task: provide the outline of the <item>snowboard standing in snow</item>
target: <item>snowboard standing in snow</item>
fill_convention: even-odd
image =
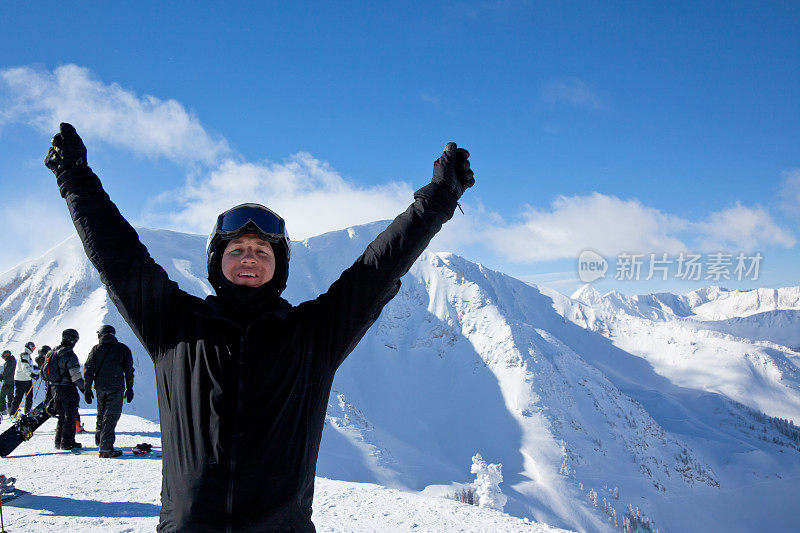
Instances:
[[[52,416],[47,410],[45,402],[42,402],[33,409],[27,414],[23,415],[13,423],[13,425],[0,434],[0,457],[5,457],[15,450],[22,442],[30,439],[35,431],[47,420]]]

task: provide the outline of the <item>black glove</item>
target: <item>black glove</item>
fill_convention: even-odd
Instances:
[[[127,403],[131,403],[133,399],[134,395],[134,393],[132,389],[128,389],[125,393],[125,398],[127,402]]]
[[[451,142],[446,145],[445,150],[440,158],[434,163],[432,183],[441,183],[445,184],[458,200],[463,195],[464,191],[475,183],[473,171],[470,168],[470,164],[468,160],[469,152],[465,149],[457,147],[456,143]]]
[[[45,412],[52,417],[54,417],[57,415],[57,411],[55,407],[55,402],[54,398],[52,398],[46,403],[45,408]]]
[[[93,399],[93,394],[91,388],[87,387],[85,389],[84,398],[87,404],[91,404]]]
[[[58,177],[62,173],[67,170],[78,167],[87,165],[87,152],[84,144],[73,126],[67,123],[60,123],[60,132],[53,137],[51,142],[52,146],[49,150],[44,162],[47,167]]]

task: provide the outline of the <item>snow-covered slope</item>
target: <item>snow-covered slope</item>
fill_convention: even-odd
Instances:
[[[48,421],[25,446],[24,453],[17,453],[3,460],[3,471],[17,478],[16,487],[30,492],[3,506],[4,524],[8,531],[21,531],[41,533],[57,531],[152,532],[159,521],[161,481],[160,436],[158,424],[125,413],[119,421],[116,445],[126,451],[142,441],[154,445],[154,454],[138,457],[128,455],[114,460],[98,460],[96,453],[79,455],[51,449],[55,420]],[[373,485],[318,478],[315,486],[314,521],[319,532],[369,533],[377,531],[463,532],[503,532],[558,533],[563,531],[491,510],[476,507],[441,498],[432,498]],[[87,426],[94,424],[95,410],[83,409],[81,415]],[[80,434],[76,438],[86,446],[91,446],[92,435]]]
[[[614,292],[602,296],[588,285],[575,292],[572,299],[551,293],[561,314],[580,325],[601,333],[612,340],[616,346],[646,359],[657,372],[677,384],[700,390],[723,393],[730,398],[775,417],[800,421],[800,356],[794,348],[800,346],[800,311],[797,307],[800,288],[794,287],[771,290],[733,291],[711,287],[680,296],[665,294],[626,297]]]
[[[800,435],[794,427],[773,417],[800,420],[798,354],[779,342],[791,342],[797,315],[772,316],[769,329],[759,327],[761,315],[797,312],[792,288],[757,297],[712,288],[682,296],[662,294],[631,298],[617,293],[604,296],[586,287],[572,298],[537,288],[448,253],[424,253],[404,279],[402,289],[337,373],[316,474],[343,481],[373,483],[407,491],[437,492],[470,481],[471,456],[479,452],[488,462],[502,463],[507,513],[560,527],[588,531],[618,530],[626,519],[651,522],[662,531],[777,529],[791,526],[799,517],[792,494],[800,475]],[[154,420],[157,415],[150,359],[124,326],[74,236],[38,261],[22,265],[0,277],[0,342],[18,352],[27,339],[53,344],[64,326],[80,330],[79,355],[84,355],[96,339],[93,332],[103,321],[114,324],[134,351],[137,368],[136,400],[127,410]],[[294,244],[287,299],[295,304],[320,294],[387,223],[381,222],[326,234]],[[201,296],[209,292],[205,277],[204,237],[141,228],[140,235],[154,257],[185,290]]]

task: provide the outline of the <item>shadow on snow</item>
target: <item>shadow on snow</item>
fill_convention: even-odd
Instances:
[[[149,503],[127,502],[103,502],[91,500],[82,500],[59,496],[51,496],[28,494],[4,505],[10,507],[38,510],[60,516],[87,517],[158,517],[160,510],[159,505]]]

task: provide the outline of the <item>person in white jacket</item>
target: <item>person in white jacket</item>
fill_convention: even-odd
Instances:
[[[25,404],[23,413],[27,414],[32,408],[33,395],[32,386],[34,380],[38,379],[38,367],[33,361],[33,353],[36,347],[34,343],[30,341],[25,345],[25,350],[20,354],[14,378],[15,382],[15,390],[14,399],[11,408],[11,413],[17,413],[24,397]]]

